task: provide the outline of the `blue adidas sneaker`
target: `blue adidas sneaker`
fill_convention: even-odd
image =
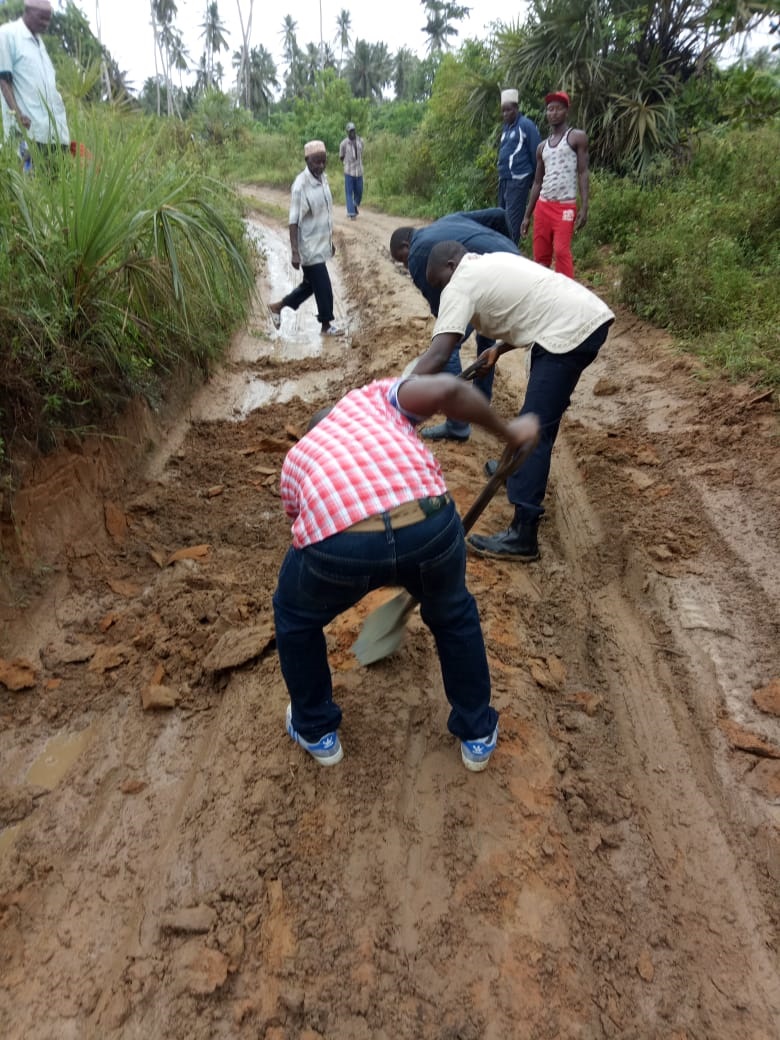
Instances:
[[[288,704],[286,711],[286,729],[289,736],[313,757],[316,761],[325,766],[333,766],[343,759],[343,750],[336,732],[327,733],[315,743],[308,742],[295,730],[292,724],[292,711],[291,704]]]
[[[498,724],[492,733],[484,738],[473,740],[465,740],[461,742],[461,752],[464,765],[469,771],[480,771],[485,769],[497,744],[498,732]]]

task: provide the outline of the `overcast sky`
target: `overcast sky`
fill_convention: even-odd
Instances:
[[[421,30],[426,21],[421,0],[321,0],[322,18],[322,39],[333,44],[336,34],[336,18],[343,8],[351,13],[352,37],[386,43],[392,53],[404,45],[424,57],[426,37]],[[127,71],[134,90],[140,89],[145,79],[155,73],[148,0],[99,0],[102,40],[121,69]],[[298,25],[297,40],[303,50],[308,42],[320,43],[320,0],[255,0],[251,44],[265,46],[273,55],[281,71],[281,28],[284,17],[289,14]],[[484,37],[494,21],[513,22],[522,16],[526,5],[520,0],[471,0],[471,15],[461,23],[460,35],[455,44],[467,37]],[[200,26],[204,20],[208,0],[177,0],[176,26],[182,31],[192,64],[196,65],[203,50]],[[225,71],[224,88],[229,87],[233,78],[232,55],[242,44],[237,3],[247,17],[249,0],[218,0],[220,16],[229,31],[230,53],[222,52],[219,59]],[[97,34],[96,0],[76,0]]]

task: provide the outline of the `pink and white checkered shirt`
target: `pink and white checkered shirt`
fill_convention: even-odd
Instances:
[[[438,462],[419,438],[411,421],[399,411],[394,397],[401,379],[384,379],[350,392],[310,431],[288,452],[282,468],[280,490],[284,510],[292,520],[292,542],[297,549],[317,543],[368,517],[387,511],[409,501],[442,494],[447,490]]]

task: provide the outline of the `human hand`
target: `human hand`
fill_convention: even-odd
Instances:
[[[507,422],[506,439],[507,443],[516,449],[523,449],[532,450],[539,438],[539,420],[535,414],[529,413]]]
[[[30,129],[31,125],[31,121],[30,117],[20,111],[17,114],[17,118],[20,125],[25,129]]]
[[[527,236],[530,224],[530,218],[526,217],[521,221],[520,232],[520,237],[523,238]]]
[[[494,367],[500,356],[500,344],[496,344],[480,353],[476,360],[480,363],[479,367],[477,371],[478,376],[484,376],[490,369]]]
[[[297,271],[300,267],[300,259],[299,254],[297,250],[292,250],[291,261],[292,267]]]
[[[575,223],[574,230],[576,231],[584,227],[587,222],[587,210],[580,210],[577,216]]]

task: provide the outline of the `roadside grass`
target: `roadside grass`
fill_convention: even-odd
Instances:
[[[81,432],[103,422],[137,393],[158,400],[168,374],[182,364],[206,369],[223,348],[231,330],[244,321],[254,283],[253,258],[242,227],[240,200],[186,154],[171,154],[164,137],[145,120],[102,117],[75,127],[92,156],[73,160],[69,154],[55,156],[49,171],[39,167],[32,176],[23,176],[10,146],[0,151],[0,307],[0,434],[7,457],[19,443],[32,442],[46,450],[68,433]]]
[[[730,130],[727,135],[711,134],[701,138],[690,167],[667,172],[658,182],[642,186],[624,180],[594,175],[590,220],[576,243],[579,263],[599,266],[599,247],[609,247],[609,261],[619,272],[619,298],[638,315],[672,332],[683,349],[701,357],[710,367],[726,371],[730,377],[751,380],[761,386],[780,387],[780,333],[778,329],[780,269],[780,136],[777,121],[752,131]]]

